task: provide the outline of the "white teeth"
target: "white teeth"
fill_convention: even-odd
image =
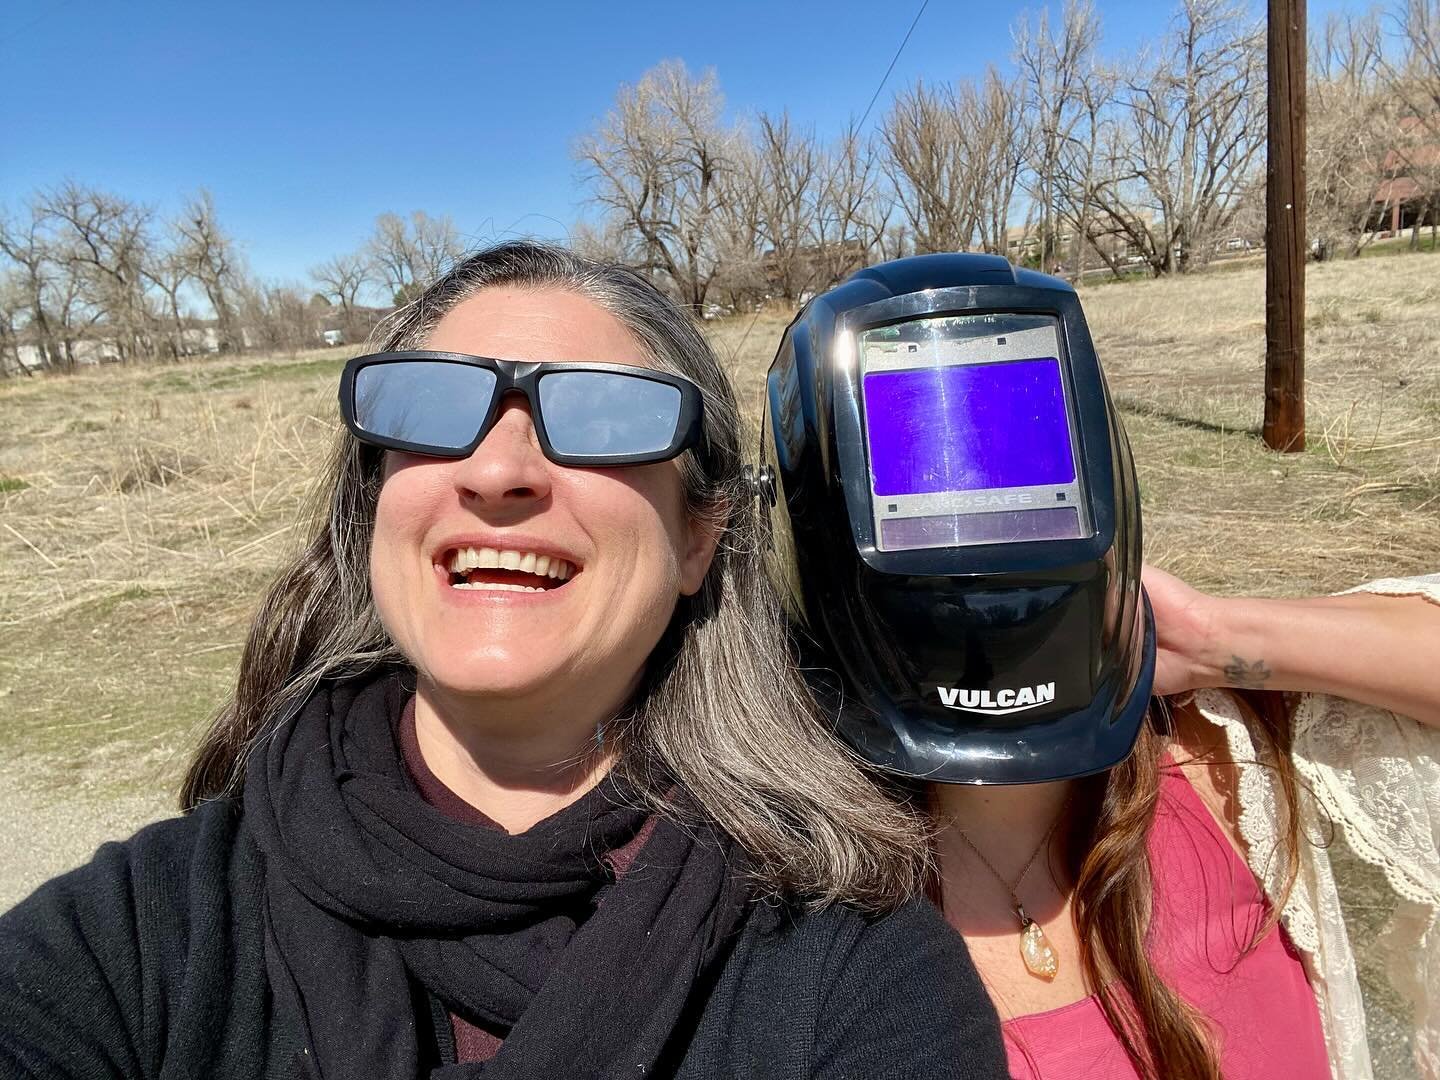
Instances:
[[[487,547],[462,547],[452,552],[448,568],[451,573],[462,574],[473,569],[497,568],[520,571],[563,581],[567,580],[574,574],[574,567],[564,559],[514,550],[499,550]]]
[[[545,588],[524,586],[510,583],[463,582],[451,586],[456,589],[475,590],[503,591],[531,593],[544,592]]]

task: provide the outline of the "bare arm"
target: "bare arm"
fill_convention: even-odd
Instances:
[[[1214,597],[1191,588],[1175,577],[1147,565],[1143,579],[1157,617],[1157,694],[1173,694],[1211,686],[1325,693],[1384,708],[1440,728],[1440,606],[1418,596],[1395,597],[1361,593],[1294,600]]]

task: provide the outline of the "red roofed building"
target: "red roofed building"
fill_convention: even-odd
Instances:
[[[1375,209],[1374,226],[1383,229],[1387,210],[1390,231],[1397,233],[1406,228],[1418,228],[1429,216],[1432,226],[1440,209],[1440,114],[1428,120],[1418,116],[1402,117],[1399,125],[1401,144],[1388,151],[1382,164],[1385,177],[1378,185],[1372,200]]]

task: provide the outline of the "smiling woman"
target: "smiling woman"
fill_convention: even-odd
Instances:
[[[825,732],[790,656],[776,599],[759,567],[753,506],[741,476],[739,416],[724,374],[687,314],[630,271],[524,242],[471,256],[396,315],[377,353],[351,361],[341,382],[342,432],[309,544],[269,590],[254,621],[233,695],[198,748],[181,796],[188,814],[102,849],[91,864],[48,884],[0,920],[0,1076],[390,1076],[1003,1077],[998,1024],[962,943],[915,893],[926,849],[915,812],[887,800],[873,778]]]
[[[417,734],[440,779],[468,800],[502,803],[500,823],[513,831],[544,815],[555,780],[585,785],[595,769],[608,771],[614,755],[576,753],[633,698],[646,662],[674,615],[677,599],[697,593],[713,559],[717,535],[706,519],[688,514],[679,469],[672,459],[615,467],[559,467],[547,459],[545,447],[572,447],[568,460],[607,461],[616,455],[572,452],[593,418],[614,410],[618,394],[602,385],[586,405],[574,401],[553,410],[552,380],[588,376],[640,401],[644,386],[674,391],[674,412],[659,426],[659,457],[676,445],[684,396],[699,400],[695,384],[680,387],[646,379],[647,355],[623,324],[590,299],[556,288],[491,286],[457,303],[428,333],[427,345],[512,359],[500,362],[513,370],[528,366],[531,390],[502,393],[505,386],[476,361],[468,370],[489,375],[489,394],[471,402],[467,442],[443,457],[392,451],[385,456],[370,565],[376,605],[388,637],[416,668]],[[560,567],[552,589],[522,565],[544,558]],[[402,363],[431,370],[456,366],[439,352],[427,360],[418,352]],[[516,800],[544,772],[547,795]],[[477,564],[461,584],[453,580],[461,559]],[[384,361],[357,365],[355,384]],[[375,436],[357,419],[353,429],[366,441]],[[404,382],[407,389],[427,377],[413,372]],[[591,371],[574,371],[576,363],[602,364]]]

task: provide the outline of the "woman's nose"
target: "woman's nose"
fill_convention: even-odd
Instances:
[[[540,447],[526,400],[521,395],[513,394],[502,400],[494,424],[471,455],[459,462],[453,475],[453,483],[462,498],[493,507],[524,503],[547,497],[550,491],[549,463]]]

